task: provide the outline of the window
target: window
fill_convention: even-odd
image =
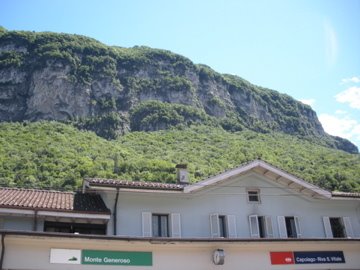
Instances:
[[[168,215],[154,214],[152,216],[152,236],[155,237],[169,237],[169,236]]]
[[[99,224],[77,223],[71,223],[59,222],[45,221],[44,224],[44,231],[47,232],[69,233],[87,234],[104,235],[106,234],[106,224]]]
[[[234,238],[237,236],[236,229],[236,217],[233,215],[220,215],[216,213],[210,215],[210,225],[211,237],[215,238],[217,237],[230,238]]]
[[[294,217],[285,217],[285,219],[287,235],[288,238],[297,238],[297,231]]]
[[[348,217],[323,217],[324,226],[325,230],[325,234],[327,238],[342,238],[349,237],[349,238],[353,236],[353,233],[350,218]]]
[[[143,237],[168,237],[181,238],[181,221],[179,213],[163,214],[159,214],[148,212],[142,212],[142,233]]]
[[[297,216],[286,216],[288,217],[282,216],[278,216],[278,222],[280,238],[299,238],[301,237],[301,233],[299,219]]]
[[[330,218],[330,224],[332,232],[334,238],[344,238],[346,236],[343,223],[341,219],[342,218]]]
[[[254,238],[272,238],[273,236],[273,229],[271,216],[266,216],[250,215],[249,218],[250,236]]]
[[[255,203],[260,203],[260,191],[258,190],[248,190],[247,192],[248,198],[248,202]]]
[[[227,237],[226,223],[226,219],[224,218],[226,218],[223,214],[222,216],[218,216],[219,222],[219,229],[220,237],[224,237],[223,238]]]

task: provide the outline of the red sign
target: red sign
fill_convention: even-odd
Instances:
[[[295,264],[293,252],[270,252],[270,257],[272,266],[273,265],[278,265],[291,264]]]

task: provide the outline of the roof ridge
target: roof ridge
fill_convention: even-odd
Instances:
[[[0,190],[9,190],[26,191],[44,192],[53,193],[57,193],[70,194],[74,194],[77,192],[69,191],[64,191],[49,189],[43,189],[31,188],[27,188],[9,187],[0,187]]]
[[[159,182],[150,181],[142,180],[136,181],[138,180],[127,180],[112,178],[102,178],[95,177],[91,178],[84,178],[85,181],[94,180],[99,181],[114,181],[124,183],[133,183],[150,184],[157,184],[174,185],[183,186],[183,184],[177,183]]]

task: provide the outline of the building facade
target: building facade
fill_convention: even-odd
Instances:
[[[329,192],[306,182],[261,160],[257,160],[194,184],[189,184],[185,165],[177,165],[179,182],[175,184],[124,181],[109,179],[85,179],[82,193],[70,195],[66,202],[60,203],[64,193],[59,193],[52,199],[40,198],[39,193],[53,193],[48,191],[33,191],[34,200],[0,199],[0,224],[2,231],[2,256],[1,264],[3,269],[100,269],[117,266],[122,269],[223,269],[360,269],[360,194],[335,192]],[[28,191],[7,189],[4,193],[23,193]],[[16,260],[17,256],[28,259],[27,263]]]

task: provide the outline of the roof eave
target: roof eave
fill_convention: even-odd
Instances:
[[[271,165],[261,160],[256,160],[247,164],[228,171],[222,173],[204,180],[192,185],[187,186],[183,189],[185,193],[192,193],[208,187],[222,182],[230,178],[241,175],[245,173],[249,172],[253,169],[258,167],[271,172],[289,181],[289,183],[293,183],[299,186],[300,193],[302,193],[311,197],[330,199],[331,197],[331,192],[327,191],[294,176]]]

